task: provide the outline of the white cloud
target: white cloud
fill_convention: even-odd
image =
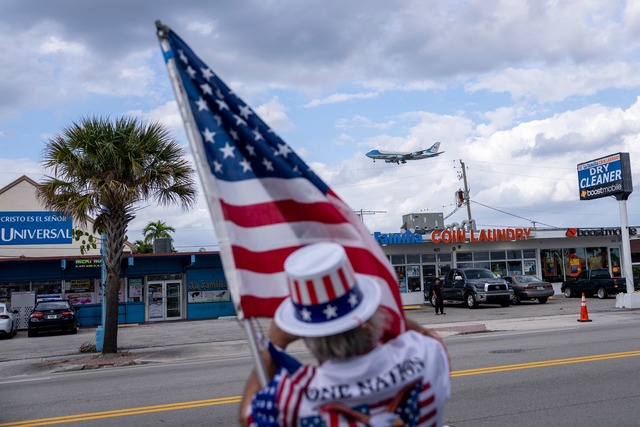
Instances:
[[[346,102],[353,100],[360,100],[374,98],[378,96],[378,93],[372,92],[362,93],[349,94],[343,93],[333,94],[321,99],[313,99],[304,106],[308,108],[316,107],[322,105]]]
[[[262,104],[255,109],[255,111],[262,120],[278,133],[292,130],[295,126],[287,115],[285,106],[279,101],[278,97],[272,97],[270,100]]]

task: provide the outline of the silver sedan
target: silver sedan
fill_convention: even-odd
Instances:
[[[514,295],[512,298],[512,304],[518,304],[522,301],[527,300],[532,300],[537,299],[542,304],[546,303],[550,296],[554,295],[553,285],[551,283],[543,281],[534,276],[520,275],[511,275],[503,278],[513,287]]]

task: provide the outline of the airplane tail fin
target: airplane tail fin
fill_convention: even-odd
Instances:
[[[440,144],[442,144],[439,142],[437,142],[431,146],[427,151],[431,153],[437,153],[439,149]]]

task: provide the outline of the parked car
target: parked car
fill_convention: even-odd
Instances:
[[[534,276],[528,275],[513,275],[504,277],[505,281],[509,283],[514,291],[514,295],[512,299],[512,304],[518,304],[524,300],[533,300],[537,299],[539,303],[543,304],[547,302],[548,298],[554,294],[553,284],[543,281]]]
[[[609,273],[608,269],[603,268],[599,269],[584,270],[574,279],[564,281],[561,286],[561,290],[566,298],[579,297],[583,292],[587,296],[595,295],[601,299],[605,299],[610,295],[614,295],[618,293],[627,291],[626,279],[622,278],[612,278]],[[639,290],[638,280],[634,278],[634,290]]]
[[[18,310],[11,310],[8,308],[6,303],[0,303],[0,336],[5,336],[11,338],[17,334],[17,321],[14,314],[18,314]]]
[[[51,331],[67,331],[73,334],[77,333],[78,327],[76,312],[68,300],[60,299],[53,299],[49,300],[38,301],[35,306],[30,315],[28,323],[28,337],[34,337],[38,332]]]
[[[470,308],[476,308],[479,303],[499,304],[503,307],[509,307],[513,294],[513,290],[509,286],[505,280],[497,276],[489,270],[484,268],[455,268],[448,272],[443,282],[443,300],[461,301]]]

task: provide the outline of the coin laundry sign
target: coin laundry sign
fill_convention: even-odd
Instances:
[[[50,244],[72,244],[72,221],[71,217],[52,212],[0,212],[0,245],[27,245]]]
[[[619,153],[582,163],[577,165],[580,196],[580,200],[587,200],[610,196],[614,196],[619,200],[625,200],[633,190],[629,157],[629,153]]]

